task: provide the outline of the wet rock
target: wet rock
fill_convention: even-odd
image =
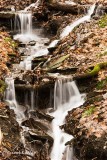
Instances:
[[[10,19],[15,17],[15,13],[11,12],[0,12],[0,18],[3,18]]]
[[[22,80],[18,77],[16,77],[15,82],[15,84],[26,84],[26,81]]]
[[[69,58],[70,55],[68,53],[67,55],[59,56],[61,57],[51,59],[46,65],[46,69],[49,73],[50,72],[57,69],[57,68],[61,66],[62,62]]]
[[[80,5],[75,4],[77,3],[71,4],[62,2],[52,1],[48,4],[48,5],[50,9],[53,9],[61,11],[70,13],[75,14],[79,13],[77,12],[84,13],[84,9],[85,11],[84,6]]]
[[[47,141],[44,145],[44,146],[41,151],[41,160],[50,160],[50,156],[48,155],[50,155],[49,150],[49,145]]]
[[[66,118],[66,124],[60,127],[64,128],[67,133],[71,134],[75,137],[73,143],[75,153],[78,159],[79,158],[81,160],[91,160],[95,158],[97,160],[100,158],[102,160],[106,160],[106,143],[105,143],[107,135],[106,128],[107,128],[106,123],[106,107],[105,109],[106,104],[107,104],[105,99],[102,98],[104,97],[99,94],[101,93],[95,92],[92,93],[92,90],[91,90],[87,97],[89,99],[82,105],[84,106],[81,106],[68,112],[68,114]],[[105,92],[102,92],[102,94],[105,94]]]
[[[1,159],[6,157],[10,159],[14,158],[13,157],[12,153],[14,152],[18,152],[20,149],[20,152],[24,152],[24,147],[20,140],[21,139],[20,134],[21,128],[20,128],[18,123],[17,123],[14,111],[9,109],[9,107],[4,105],[3,103],[1,106],[0,104],[0,124],[1,130],[3,134],[3,138],[2,143],[0,147],[0,155]],[[21,160],[23,156],[19,156],[20,158]]]
[[[50,129],[50,127],[49,123],[44,120],[43,121],[36,118],[35,119],[31,118],[27,120],[26,119],[23,123],[22,121],[22,125],[30,128],[33,129],[33,128],[36,129],[40,130],[40,129],[46,132]]]
[[[21,47],[25,48],[26,46],[26,44],[24,43],[19,43],[18,46]]]
[[[36,44],[36,41],[30,41],[28,45],[33,46]]]
[[[29,84],[34,84],[34,78],[36,78],[37,80],[37,76],[32,73],[34,72],[30,71],[27,71],[26,74],[23,75],[23,80],[27,80],[25,81],[31,83]],[[35,76],[36,77],[34,77],[34,76]]]
[[[58,47],[54,46],[56,47],[52,47],[48,48],[48,49],[51,54],[54,50],[55,52],[55,49]]]
[[[41,133],[40,131],[33,130],[29,130],[29,133],[31,137],[32,138],[36,140],[42,140],[40,141],[44,142],[48,141],[52,147],[53,142],[53,138],[49,136],[49,135],[45,133]]]
[[[34,111],[36,112],[31,112],[32,116],[33,114],[34,116],[44,120],[45,119],[50,122],[55,118],[51,116],[50,115],[43,112],[39,110]]]
[[[4,81],[2,80],[0,80],[0,100],[2,100],[4,95],[4,92],[7,86],[6,85]]]

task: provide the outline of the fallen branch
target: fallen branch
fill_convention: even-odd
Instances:
[[[55,2],[51,1],[50,3],[47,3],[47,5],[49,9],[52,9],[65,12],[72,13],[73,14],[84,13],[86,9],[88,6],[86,5],[70,4],[60,2],[56,2],[55,0]]]

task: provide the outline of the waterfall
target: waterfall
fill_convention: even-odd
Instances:
[[[51,160],[62,160],[63,157],[66,151],[66,160],[72,160],[72,149],[69,149],[71,148],[65,146],[65,143],[73,138],[72,136],[65,133],[60,129],[60,126],[63,125],[65,117],[66,117],[68,111],[79,106],[83,104],[84,100],[79,92],[79,91],[74,81],[73,81],[69,79],[60,79],[56,81],[54,91],[54,107],[55,111],[50,115],[54,116],[54,119],[52,123],[52,127],[54,142],[51,154]]]
[[[14,80],[12,77],[9,77],[5,79],[5,83],[7,84],[7,87],[5,95],[5,99],[8,103],[9,101],[9,105],[11,102],[11,107],[17,107],[17,105],[15,93]]]
[[[32,13],[31,11],[27,11],[32,7],[38,8],[39,4],[40,6],[41,0],[37,0],[37,2],[30,5],[23,10],[16,13],[16,17],[15,22],[16,23],[15,26],[17,26],[18,20],[20,25],[19,31],[20,29],[20,34],[15,35],[14,38],[15,40],[19,40],[19,41],[27,43],[32,40],[36,40],[38,37],[32,33]],[[19,25],[18,26],[19,28]]]
[[[32,41],[30,40],[34,39],[34,36],[32,32],[32,12],[19,11],[19,13],[18,11],[15,19],[16,23],[15,21],[16,24],[15,25],[16,27],[18,22],[18,26],[19,28],[18,29],[20,33],[20,34],[15,35],[14,38],[16,40],[18,40],[26,43],[27,42]]]
[[[35,45],[35,46],[31,48],[33,49],[29,49],[29,53],[31,54],[30,56],[24,59],[25,60],[20,63],[20,69],[31,70],[32,66],[31,68],[31,62],[33,58],[38,57],[43,55],[47,55],[49,53],[48,48],[55,47],[61,39],[62,39],[70,33],[75,27],[84,22],[90,20],[91,16],[93,13],[95,8],[95,4],[93,4],[89,9],[87,15],[86,15],[83,17],[77,20],[73,23],[70,25],[69,25],[63,29],[62,33],[60,35],[60,39],[57,39],[51,42],[46,48],[42,42],[42,47],[40,46],[39,47]],[[32,40],[40,41],[40,43],[41,45],[42,39],[36,35],[33,35],[32,30],[32,16],[31,12],[28,12],[24,11],[28,9],[25,8],[26,9],[22,12],[19,12],[18,14],[20,19],[21,25],[21,34],[15,35],[13,38],[26,43]],[[39,1],[40,0],[38,0],[36,5],[38,5]],[[37,49],[35,51],[35,48],[39,48]],[[32,5],[34,5],[33,3]]]
[[[58,43],[60,40],[69,35],[69,34],[74,28],[80,24],[86,22],[84,21],[89,21],[95,9],[96,4],[93,4],[89,9],[87,15],[86,15],[83,17],[82,17],[79,19],[75,21],[69,25],[65,27],[60,35],[60,38],[53,41],[52,41],[48,47],[50,48],[51,47],[55,47]]]
[[[20,20],[21,26],[20,24],[21,30],[20,29],[21,33],[22,34],[31,34],[32,32],[32,13],[30,12],[19,12],[18,15]]]
[[[16,117],[16,121],[18,122],[19,126],[23,127],[22,128],[22,130],[20,132],[21,140],[24,146],[25,150],[26,151],[28,152],[26,145],[25,137],[24,136],[24,132],[28,130],[28,129],[27,127],[21,126],[21,122],[22,123],[25,119],[26,118],[24,113],[25,111],[22,106],[21,108],[17,103],[15,94],[15,90],[14,81],[13,77],[7,77],[5,80],[6,85],[7,83],[7,88],[5,92],[5,101],[9,103],[9,105],[10,109],[13,109],[15,113]],[[31,152],[30,155],[32,152],[31,150]]]
[[[20,125],[23,120],[24,118],[25,120],[25,116],[24,113],[23,108],[19,108],[21,107],[17,104],[15,93],[15,90],[14,81],[13,77],[8,77],[5,79],[5,84],[6,82],[7,86],[5,93],[5,100],[9,103],[9,107],[14,110],[14,113],[15,111],[17,121],[19,124]]]
[[[60,40],[69,35],[70,31],[71,33],[74,28],[82,23],[86,22],[84,21],[89,21],[91,17],[92,13],[93,14],[96,4],[93,4],[89,9],[87,15],[86,15],[83,17],[82,17],[79,19],[75,21],[69,25],[65,27],[60,35],[60,39],[59,40],[55,40],[48,46],[51,47],[55,47],[58,43]]]

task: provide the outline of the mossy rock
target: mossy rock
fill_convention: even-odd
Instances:
[[[4,81],[2,80],[0,80],[0,100],[2,98],[5,90],[7,86],[6,85]]]
[[[98,74],[101,69],[103,69],[107,67],[107,62],[104,62],[96,64],[92,70],[81,75],[73,77],[74,80],[84,79],[93,77],[98,75]]]
[[[103,28],[107,26],[107,14],[105,14],[99,21],[98,23],[99,27]]]

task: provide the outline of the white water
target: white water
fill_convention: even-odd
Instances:
[[[20,28],[20,34],[15,35],[14,38],[16,40],[17,40],[27,43],[32,40],[37,38],[33,35],[32,30],[32,13],[30,12],[20,11],[18,12],[17,13],[18,16],[17,17],[19,18],[20,26],[19,24]],[[16,17],[16,24],[18,20],[17,19]]]
[[[7,86],[5,94],[5,99],[9,104],[10,108],[14,110],[16,115],[16,118],[19,124],[21,124],[21,123],[25,118],[23,111],[22,107],[21,109],[20,107],[17,103],[16,101],[15,90],[14,81],[13,77],[9,77],[5,79],[5,84],[6,82]]]
[[[84,22],[90,20],[91,16],[93,13],[95,8],[95,4],[93,4],[90,8],[87,14],[83,17],[75,21],[75,22],[70,25],[69,25],[63,29],[63,31],[60,35],[60,39],[57,39],[53,41],[49,44],[50,45],[46,47],[43,43],[40,42],[42,42],[42,38],[32,33],[32,14],[28,12],[25,11],[21,12],[18,13],[20,19],[21,25],[21,34],[16,35],[15,34],[14,39],[16,39],[22,42],[27,43],[32,40],[34,40],[40,43],[38,44],[40,45],[34,45],[36,46],[32,47],[29,49],[28,50],[30,54],[31,55],[26,58],[25,59],[25,60],[20,63],[20,69],[29,70],[31,70],[31,61],[36,57],[42,56],[43,55],[47,55],[49,53],[48,48],[55,47],[61,39],[62,39],[70,33],[75,27]],[[35,7],[36,5],[38,6],[40,2],[39,0],[38,0],[36,4],[35,2]],[[34,5],[33,3],[32,5]],[[25,10],[27,10],[26,8]],[[42,47],[41,45],[42,43]],[[45,38],[44,39],[45,41]]]
[[[51,154],[51,160],[62,160],[64,155],[62,154],[66,154],[66,160],[72,160],[73,152],[72,154],[72,150],[73,149],[68,146],[66,148],[65,143],[69,141],[74,137],[63,132],[59,127],[60,126],[64,124],[64,121],[68,111],[83,104],[84,100],[81,96],[75,83],[70,80],[65,80],[60,79],[55,82],[54,98],[54,107],[55,111],[50,114],[55,117],[52,123],[52,127],[54,142]],[[23,42],[28,42],[34,38],[35,36],[37,41],[37,36],[32,34],[32,14],[29,12],[19,12],[18,14],[20,19],[21,25],[21,31],[20,29],[21,34],[15,36],[15,39],[19,39]],[[6,80],[8,87],[6,91],[6,101],[8,101],[10,105],[10,108],[14,109],[14,110],[16,114],[17,121],[21,124],[21,122],[25,119],[24,112],[20,110],[19,106],[16,101],[15,95],[14,80],[12,77],[6,78]],[[48,47],[44,47],[39,45],[38,47],[36,46],[32,47],[31,52],[31,56],[30,56],[23,61],[20,65],[22,68],[27,69],[31,69],[31,60],[36,57],[41,55],[48,54],[48,52],[47,48],[50,47],[55,47],[60,40],[55,40]],[[61,39],[68,35],[74,28],[75,27],[84,22],[90,19],[95,7],[95,3],[89,10],[87,15],[74,22],[74,23],[66,27],[63,31],[60,36],[60,39]],[[31,95],[31,104],[33,110],[34,100],[34,93],[32,90]],[[21,136],[22,138],[23,144],[25,144],[25,140],[23,135]],[[43,47],[42,48],[42,49],[39,48]]]
[[[41,0],[37,0],[37,2],[32,4],[24,9],[24,10],[17,12],[16,13],[17,16],[16,17],[15,22],[16,20],[15,24],[16,23],[20,23],[21,24],[17,26],[21,29],[18,30],[20,30],[20,34],[15,35],[14,38],[16,40],[18,40],[22,42],[27,43],[30,41],[40,39],[39,37],[32,32],[32,13],[31,11],[27,11],[32,7],[38,8],[39,4],[40,4]],[[19,22],[18,22],[18,18],[19,18]],[[15,25],[16,27],[17,25],[18,24],[16,24]]]
[[[51,154],[51,160],[62,160],[64,155],[63,155],[66,151],[66,160],[72,160],[73,152],[72,154],[72,149],[69,148],[69,146],[67,147],[66,148],[65,143],[69,141],[73,138],[72,136],[65,133],[58,127],[64,124],[64,122],[65,118],[69,110],[73,110],[71,109],[78,107],[83,104],[84,100],[79,92],[79,91],[74,81],[69,80],[65,79],[60,79],[56,81],[54,91],[54,105],[55,113],[54,111],[51,115],[55,117],[52,123],[52,127],[54,142]]]
[[[55,112],[51,113],[51,115],[55,117],[52,123],[52,130],[53,134],[54,142],[53,148],[51,154],[51,160],[62,160],[64,154],[66,158],[66,160],[72,160],[73,153],[71,148],[68,145],[66,148],[65,143],[71,140],[72,138],[72,136],[65,133],[59,128],[64,122],[65,116],[66,116],[68,111],[83,104],[84,100],[81,96],[75,83],[76,82],[66,79],[60,79],[56,81],[54,91],[54,106]],[[22,110],[18,104],[17,105],[15,94],[14,79],[11,77],[9,77],[5,79],[5,81],[8,87],[7,87],[5,95],[6,99],[6,100],[9,104],[10,108],[13,109],[16,115],[16,119],[20,126],[21,126],[22,121],[25,120],[24,110]],[[24,146],[26,149],[26,144],[24,136],[24,132],[29,130],[28,129],[27,127],[22,127],[23,129],[21,133],[21,139]],[[34,109],[34,91],[31,91],[31,109],[35,110]],[[32,150],[30,154],[34,155]]]
[[[83,17],[77,20],[73,23],[64,28],[63,31],[60,36],[60,39],[63,39],[65,36],[69,35],[69,34],[74,28],[80,24],[86,22],[84,21],[89,21],[91,17],[91,16],[93,13],[95,8],[95,4],[93,4],[88,11],[87,15],[86,15]]]
[[[22,127],[21,133],[20,131],[21,141],[23,144],[25,149],[25,153],[26,152],[31,155],[33,155],[33,153],[31,149],[29,150],[30,149],[26,147],[26,143],[24,135],[24,132],[27,132],[29,128],[27,127],[21,126],[21,123],[26,119],[25,114],[24,115],[25,110],[23,106],[22,107],[18,105],[16,100],[15,91],[14,81],[13,77],[8,77],[5,79],[6,85],[7,83],[7,88],[5,92],[5,99],[7,103],[8,101],[10,109],[13,109],[15,113],[17,122],[20,124],[18,125]]]
[[[31,47],[28,48],[28,52],[29,51],[31,55],[26,58],[25,59],[24,61],[20,62],[20,64],[19,68],[22,69],[27,70],[31,70],[32,65],[31,62],[35,57],[38,57],[43,55],[47,55],[49,53],[45,45],[44,47],[44,44],[41,44],[37,45],[37,43],[35,46]],[[47,38],[46,42],[48,40]]]
[[[5,81],[5,82],[7,85],[5,97],[6,101],[9,101],[7,102],[11,103],[11,107],[15,107],[16,109],[17,105],[15,94],[14,80],[12,77],[8,77],[10,78],[6,78]]]

